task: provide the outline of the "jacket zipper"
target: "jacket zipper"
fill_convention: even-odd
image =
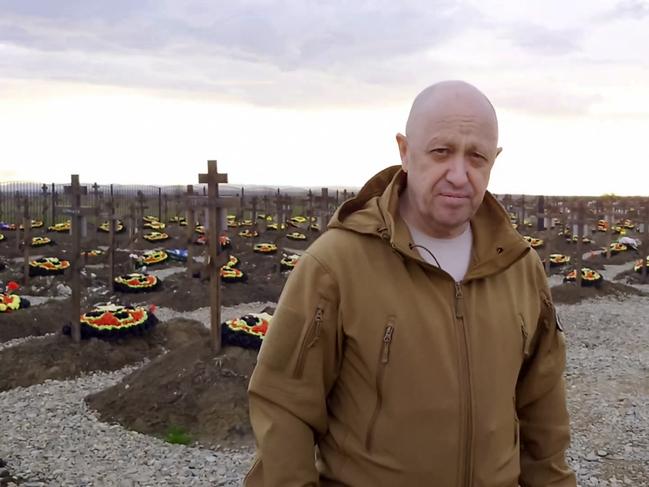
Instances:
[[[371,451],[373,436],[374,427],[382,406],[382,385],[385,368],[389,361],[390,355],[390,346],[392,342],[394,331],[394,323],[391,318],[384,330],[383,341],[379,358],[379,362],[376,379],[376,393],[377,395],[375,408],[369,422],[365,444],[366,450]]]
[[[522,315],[520,315],[519,314],[522,337],[522,352],[523,360],[527,359],[526,354],[526,350],[528,338],[528,332]]]
[[[519,431],[519,420],[517,412],[516,399],[515,395],[512,399],[513,399],[514,419],[514,446],[518,445],[520,440],[519,437],[520,432]]]
[[[322,306],[317,306],[313,319],[300,346],[296,364],[293,373],[293,378],[300,379],[303,373],[307,352],[307,350],[313,347],[317,342],[320,336],[322,321],[323,323],[324,310]]]
[[[464,376],[462,386],[465,404],[464,405],[465,420],[464,439],[463,467],[461,479],[459,485],[469,487],[471,487],[472,465],[473,459],[472,446],[472,432],[473,428],[472,419],[472,388],[468,349],[468,340],[464,312],[462,286],[461,282],[455,282],[455,316],[459,326],[459,342],[461,366],[461,372]]]

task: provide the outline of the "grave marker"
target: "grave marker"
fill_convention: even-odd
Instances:
[[[237,202],[219,197],[219,184],[228,182],[227,174],[218,173],[216,160],[208,160],[208,173],[199,174],[199,183],[207,184],[207,196],[208,200],[206,205],[208,209],[207,234],[209,249],[209,253],[207,261],[207,268],[209,273],[210,319],[211,345],[214,352],[219,353],[221,349],[220,323],[221,319],[220,296],[220,270],[221,264],[218,258],[221,253],[219,237],[222,230],[219,213],[229,207],[237,206]],[[242,189],[242,202],[243,200],[243,187]]]
[[[80,272],[81,254],[81,235],[82,231],[81,227],[83,215],[90,213],[94,209],[81,207],[81,194],[87,194],[87,188],[79,185],[79,175],[73,174],[71,177],[71,185],[64,187],[64,193],[70,195],[71,201],[71,207],[64,209],[64,213],[69,214],[71,221],[72,247],[72,254],[70,258],[71,279],[72,289],[70,315],[72,335],[74,342],[79,343],[81,338],[80,331],[81,301]]]
[[[22,203],[23,211],[22,223],[23,227],[23,234],[24,240],[23,240],[24,278],[24,285],[27,286],[29,282],[29,273],[31,237],[31,220],[29,210],[29,200],[27,196],[25,196]],[[18,227],[17,233],[20,233]]]

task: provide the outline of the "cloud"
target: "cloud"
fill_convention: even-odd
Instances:
[[[477,19],[477,12],[457,5],[449,0],[391,2],[384,0],[365,2],[348,2],[340,0],[329,2],[286,0],[277,2],[255,1],[206,3],[189,0],[184,2],[136,2],[64,1],[47,4],[33,0],[0,1],[4,19],[0,39],[15,45],[45,50],[60,49],[117,51],[126,49],[153,54],[193,52],[207,54],[226,53],[233,58],[268,63],[284,70],[313,66],[323,70],[339,64],[389,58],[414,51],[421,51],[444,42],[469,26],[466,18]],[[20,25],[20,29],[10,27]]]
[[[101,0],[63,0],[55,2],[44,2],[40,0],[0,0],[0,10],[5,14],[11,14],[25,18],[42,19],[49,19],[59,21],[83,21],[100,19],[110,22],[118,21],[137,14],[144,14],[155,6],[156,2],[152,0],[139,0],[135,2],[128,0],[112,0],[108,2]]]
[[[595,94],[579,93],[571,92],[566,88],[551,87],[541,90],[528,87],[514,91],[496,93],[494,97],[498,106],[518,111],[543,115],[560,116],[580,116],[587,115],[593,106],[602,101],[602,96]]]
[[[524,24],[511,29],[508,33],[508,37],[510,38],[514,45],[537,54],[548,56],[564,55],[574,53],[580,50],[579,42],[583,35],[581,31],[577,29],[555,29],[533,24]]]
[[[478,11],[449,0],[417,1],[374,0],[361,2],[304,0],[217,2],[212,3],[194,0],[147,2],[65,1],[44,5],[34,0],[0,0],[0,77],[72,81],[144,88],[200,92],[209,96],[236,98],[257,104],[305,105],[328,103],[363,103],[379,99],[388,100],[393,86],[418,83],[420,77],[428,79],[441,63],[432,61],[425,53],[431,49],[440,47],[480,23],[482,16]]]
[[[609,12],[605,15],[608,19],[627,19],[640,20],[649,16],[649,3],[645,0],[622,0]]]
[[[602,35],[603,30],[624,27],[581,22],[584,5],[563,9],[561,23],[542,15],[544,9],[532,14],[520,3],[501,19],[497,14],[496,2],[433,0],[365,0],[357,2],[342,0],[249,0],[230,1],[180,0],[115,0],[60,0],[52,3],[35,0],[0,0],[0,81],[27,79],[125,87],[141,90],[170,90],[175,95],[295,108],[349,105],[381,105],[409,103],[411,96],[430,82],[451,78],[468,80],[497,92],[513,88],[502,98],[515,109],[544,113],[585,114],[596,101],[597,86],[590,83],[622,56],[621,47],[632,34],[640,40],[644,35],[640,23],[616,36]],[[595,63],[606,58],[600,69],[589,68],[589,85],[580,94],[586,58]],[[623,49],[626,57],[616,70],[644,56],[641,49]],[[548,90],[547,80],[565,80],[569,87]],[[618,5],[636,5],[640,2],[627,0]]]

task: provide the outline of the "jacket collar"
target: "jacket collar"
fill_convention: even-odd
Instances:
[[[328,228],[341,228],[359,233],[378,237],[388,242],[393,249],[403,256],[426,264],[417,251],[410,248],[411,236],[405,221],[399,216],[399,194],[405,188],[407,175],[397,166],[391,166],[378,173],[366,183],[356,197],[346,201],[339,207],[329,223]],[[471,220],[473,239],[473,247],[471,261],[467,275],[464,280],[476,279],[500,272],[525,255],[531,248],[511,225],[509,216],[505,210],[490,192],[486,192],[482,204]]]

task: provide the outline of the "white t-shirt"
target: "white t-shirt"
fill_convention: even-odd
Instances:
[[[406,221],[416,249],[422,258],[431,265],[438,266],[453,277],[456,282],[460,282],[466,274],[470,263],[472,247],[472,233],[470,223],[467,227],[463,234],[453,238],[444,239],[434,238],[420,231]],[[431,254],[435,256],[437,263]]]

